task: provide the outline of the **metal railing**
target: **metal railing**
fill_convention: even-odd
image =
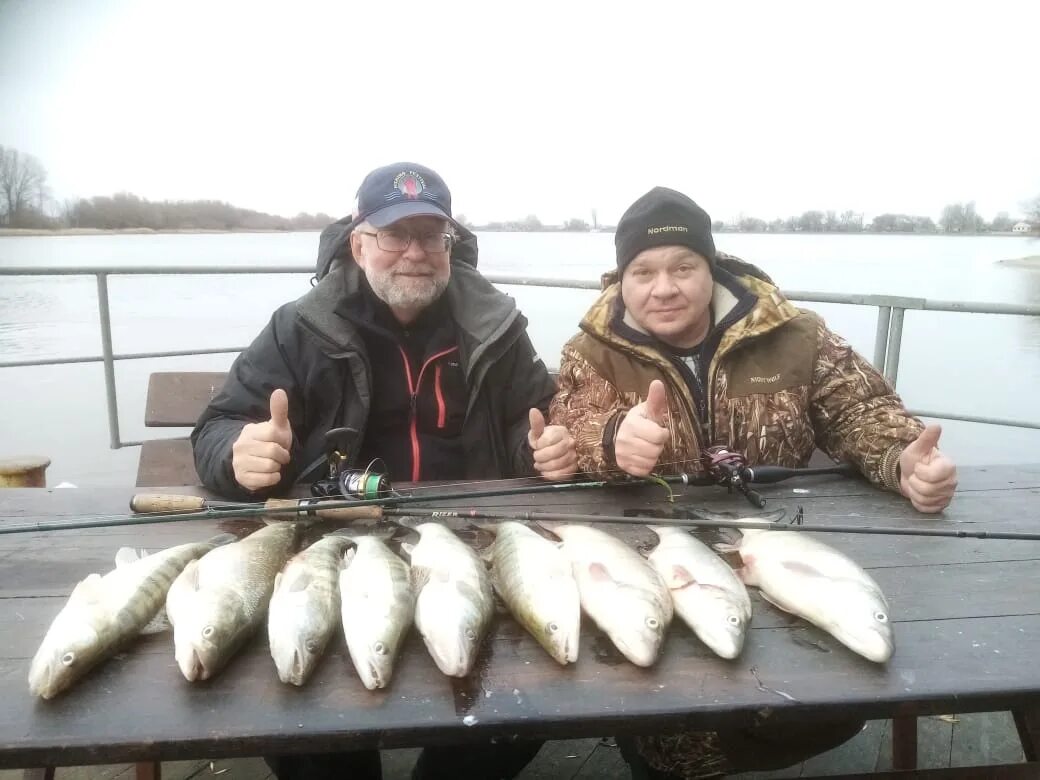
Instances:
[[[141,445],[140,441],[121,441],[119,428],[117,394],[114,365],[115,361],[241,352],[246,346],[238,346],[187,350],[115,354],[113,350],[109,304],[108,277],[122,275],[200,275],[279,274],[313,273],[313,265],[270,266],[150,266],[26,267],[0,267],[0,276],[92,276],[96,278],[102,355],[31,360],[0,361],[0,368],[6,368],[100,362],[104,364],[110,443],[112,449]],[[877,308],[878,316],[872,364],[895,386],[897,381],[905,311],[909,310],[1040,317],[1040,305],[947,301],[898,296],[828,293],[808,291],[782,291],[789,300],[802,302],[870,306]],[[567,289],[600,290],[600,281],[525,277],[485,274],[492,284]],[[940,411],[912,409],[912,414],[924,417],[1040,430],[1040,422],[984,416],[964,415]]]

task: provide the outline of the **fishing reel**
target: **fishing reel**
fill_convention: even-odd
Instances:
[[[350,468],[350,457],[358,435],[357,430],[352,428],[337,428],[326,432],[326,440],[329,444],[328,467],[328,476],[315,482],[311,486],[312,495],[319,497],[352,498],[362,500],[370,500],[388,497],[394,495],[383,461],[377,458],[368,464],[365,469]]]
[[[749,487],[755,476],[748,465],[746,458],[743,454],[731,451],[721,444],[704,449],[701,460],[706,472],[715,483],[726,487],[729,492],[737,491],[745,496],[752,505],[762,509],[765,505],[765,499],[756,491]]]

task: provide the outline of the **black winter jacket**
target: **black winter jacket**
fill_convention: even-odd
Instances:
[[[297,301],[280,307],[260,335],[234,362],[225,385],[202,414],[192,434],[196,469],[204,485],[223,496],[246,500],[286,491],[293,483],[326,475],[310,468],[326,454],[325,432],[335,427],[352,427],[364,435],[371,406],[371,362],[358,327],[336,310],[344,300],[360,293],[364,273],[347,255],[313,289]],[[529,408],[536,407],[547,413],[555,384],[526,334],[526,320],[510,297],[498,291],[476,271],[474,250],[471,255],[453,254],[450,280],[443,298],[455,324],[468,398],[460,435],[467,479],[504,478],[534,474],[532,454],[527,441]],[[277,387],[287,391],[293,438],[290,464],[283,468],[280,484],[256,493],[245,490],[233,477],[231,447],[246,423],[269,420],[269,398]],[[390,475],[400,481],[410,479],[410,475]]]

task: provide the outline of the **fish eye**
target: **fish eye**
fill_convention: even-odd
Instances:
[[[465,633],[468,640],[472,641],[476,641],[476,632],[471,628],[466,628]]]
[[[732,615],[727,618],[728,623],[732,626],[738,626],[740,623],[740,619],[736,615]]]
[[[552,633],[558,632],[559,628],[558,624],[554,622],[550,622],[547,626],[549,632]]]
[[[318,640],[313,638],[308,638],[305,643],[305,648],[308,652],[313,654],[318,652],[319,648],[319,644]]]
[[[887,615],[884,613],[879,611],[874,613],[874,619],[881,623],[886,623],[888,620]]]
[[[214,635],[215,631],[214,626],[210,625],[206,625],[202,631],[202,637],[208,639]]]
[[[72,665],[75,661],[75,654],[72,652],[67,652],[62,656],[61,661],[62,665],[68,666]]]
[[[373,646],[374,652],[380,655],[384,655],[387,653],[387,649],[383,642],[377,641]]]
[[[660,623],[656,618],[652,617],[648,617],[645,622],[647,627],[653,630],[655,630],[659,627]]]

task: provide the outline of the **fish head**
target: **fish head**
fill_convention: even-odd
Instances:
[[[697,623],[695,631],[698,637],[717,655],[726,659],[736,658],[742,650],[751,614],[746,605],[725,589],[709,587],[698,588],[698,597],[696,603]]]
[[[396,658],[405,630],[394,630],[393,626],[369,622],[365,624],[352,625],[350,641],[348,647],[354,665],[365,687],[370,690],[381,689],[388,685],[392,677]]]
[[[320,660],[336,625],[338,610],[336,604],[309,597],[305,590],[287,594],[278,591],[271,600],[268,620],[268,630],[270,651],[282,682],[299,686],[304,684]]]
[[[31,693],[48,700],[67,689],[102,658],[104,647],[98,632],[84,614],[80,614],[73,610],[64,610],[54,621],[31,663],[28,680]]]
[[[562,665],[577,661],[579,648],[581,609],[577,587],[568,569],[565,577],[551,576],[544,580],[531,584],[526,603],[521,605],[516,616],[549,655]]]
[[[245,607],[240,598],[228,593],[221,595],[199,593],[191,610],[180,616],[174,626],[175,658],[182,673],[188,681],[199,681],[209,679],[219,672],[234,653],[245,636],[245,630],[249,623]]]
[[[576,619],[572,616],[562,614],[556,618],[551,618],[543,625],[539,642],[543,647],[555,660],[561,664],[573,663],[577,661],[579,647],[580,627],[580,611]]]
[[[637,594],[631,595],[621,593],[618,599],[618,608],[611,623],[608,633],[615,646],[634,664],[644,667],[651,666],[657,659],[671,617],[660,605]]]
[[[482,612],[475,596],[467,597],[463,591],[476,590],[464,583],[457,582],[444,585],[427,585],[419,594],[419,601],[426,603],[417,605],[417,612],[422,610],[439,616],[432,626],[426,624],[423,639],[438,668],[447,676],[462,677],[469,673],[484,635],[488,616]],[[430,610],[431,602],[435,602],[437,606]]]
[[[857,582],[854,587],[848,587],[842,601],[843,607],[836,615],[833,622],[827,629],[840,642],[869,660],[880,664],[888,661],[894,651],[894,635],[888,612],[888,604],[880,591]]]

